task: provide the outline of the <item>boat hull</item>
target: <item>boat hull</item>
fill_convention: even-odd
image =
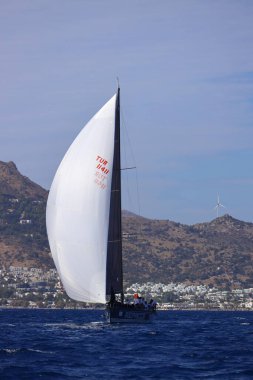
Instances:
[[[128,308],[118,307],[116,308],[108,308],[107,311],[107,318],[109,323],[147,323],[151,321],[152,316],[153,312],[148,310],[142,309],[134,309]]]

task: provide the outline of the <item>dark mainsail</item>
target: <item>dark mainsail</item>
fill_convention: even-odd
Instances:
[[[111,191],[108,238],[107,253],[106,284],[106,294],[110,296],[112,288],[115,293],[122,293],[123,291],[122,255],[122,231],[121,208],[121,179],[120,156],[120,89],[118,88],[116,103],[115,124],[114,149],[113,167]]]

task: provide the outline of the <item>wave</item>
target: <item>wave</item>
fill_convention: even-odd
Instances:
[[[9,354],[14,354],[22,352],[22,353],[27,352],[32,352],[46,354],[54,354],[54,352],[52,351],[43,350],[39,349],[31,348],[4,348],[0,349],[0,354],[1,352]]]
[[[89,329],[93,330],[100,329],[104,328],[104,327],[109,325],[108,323],[100,322],[94,322],[82,323],[64,322],[62,323],[46,323],[45,322],[44,327],[48,328],[57,329],[77,329],[77,330],[81,329],[81,330],[85,329]]]

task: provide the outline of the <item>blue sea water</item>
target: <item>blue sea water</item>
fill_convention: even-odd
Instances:
[[[108,324],[104,318],[104,312],[100,310],[56,310],[2,309],[0,313],[0,380],[15,379],[64,379],[92,379],[96,380],[123,379],[243,379],[253,379],[253,312],[247,312],[164,311],[160,311],[155,319],[149,324],[140,325]]]

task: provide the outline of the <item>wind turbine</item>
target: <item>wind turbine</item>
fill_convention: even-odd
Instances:
[[[219,208],[225,208],[225,206],[220,203],[219,194],[217,194],[217,203],[215,207],[215,208],[217,212],[217,217],[219,217]]]

